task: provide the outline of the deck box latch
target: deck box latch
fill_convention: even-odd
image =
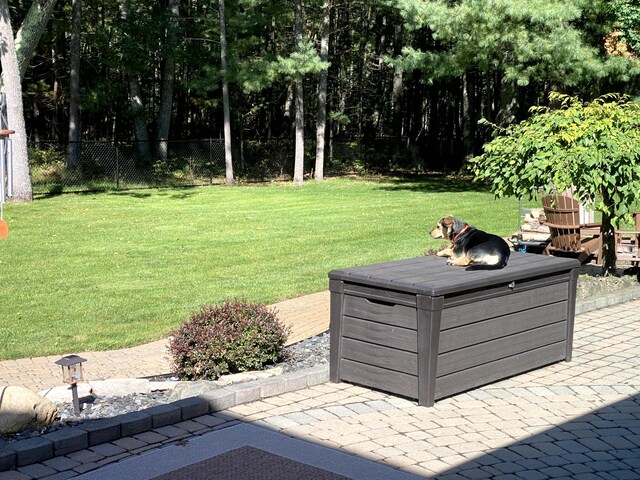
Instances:
[[[508,286],[509,289],[513,290],[515,287],[516,286],[515,281],[513,281],[509,283]]]

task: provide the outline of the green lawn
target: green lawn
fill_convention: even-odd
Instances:
[[[505,236],[518,228],[518,203],[516,199],[498,200],[469,182],[440,179],[417,181],[373,181],[333,179],[321,183],[307,182],[302,188],[284,184],[127,191],[115,193],[71,194],[38,199],[29,204],[10,204],[4,209],[10,232],[9,239],[0,240],[0,359],[4,359],[126,347],[161,338],[205,302],[218,303],[229,297],[269,303],[328,288],[327,273],[332,269],[417,256],[442,244],[427,235],[441,215],[451,213],[483,229]]]

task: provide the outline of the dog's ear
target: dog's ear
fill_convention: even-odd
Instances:
[[[455,219],[453,216],[449,215],[445,216],[440,220],[440,222],[441,224],[447,228],[454,225],[455,223]]]
[[[455,228],[456,219],[452,215],[447,215],[442,218],[439,223],[442,227],[442,230],[445,238],[451,239],[453,236],[453,232]]]

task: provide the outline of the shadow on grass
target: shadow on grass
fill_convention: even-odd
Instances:
[[[489,189],[484,185],[473,181],[471,177],[436,175],[416,175],[414,176],[404,176],[387,180],[377,188],[382,190],[393,191],[401,190],[424,193],[470,192],[489,192]]]
[[[196,189],[201,187],[191,186],[182,186],[178,187],[168,187],[150,188],[146,190],[121,190],[109,193],[118,196],[127,196],[132,198],[141,199],[155,197],[161,197],[179,200],[190,198],[198,193]]]
[[[129,189],[121,189],[117,190],[111,189],[97,189],[77,190],[77,191],[54,187],[47,192],[38,192],[34,193],[34,197],[41,199],[48,199],[67,194],[78,195],[109,195],[125,197],[129,197],[137,199],[144,199],[154,197],[167,197],[178,200],[188,198],[196,194],[196,190],[202,186],[161,186],[137,187]]]

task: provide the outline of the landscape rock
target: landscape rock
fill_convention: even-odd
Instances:
[[[135,394],[149,394],[153,392],[160,391],[171,390],[180,382],[174,381],[153,381],[146,379],[142,379],[114,378],[115,379],[89,381],[77,384],[79,399],[91,396],[102,397],[122,397]],[[66,385],[40,391],[39,395],[56,403],[64,403],[71,401],[72,395],[70,386]]]
[[[17,433],[28,428],[36,427],[41,428],[51,425],[55,419],[58,411],[56,405],[51,401],[40,396],[26,388],[17,386],[4,386],[0,388],[0,434],[4,435]]]
[[[220,388],[216,381],[198,380],[196,381],[189,381],[179,382],[173,389],[169,396],[168,401],[172,402],[186,398],[194,397]]]
[[[196,396],[233,384],[247,382],[271,377],[283,374],[285,370],[281,365],[264,371],[252,371],[225,375],[214,381],[201,380],[193,381],[174,382],[173,390],[169,395],[169,402],[173,402],[179,400]]]
[[[106,398],[119,397],[141,394],[150,394],[154,392],[165,391],[171,392],[171,401],[198,395],[204,392],[232,384],[257,380],[283,374],[284,370],[281,365],[264,371],[253,371],[221,376],[217,381],[177,381],[171,380],[155,381],[147,379],[139,379],[117,378],[77,383],[78,397],[82,399],[90,396]],[[70,386],[65,385],[52,388],[38,392],[39,395],[58,404],[71,402],[72,396]]]
[[[89,382],[93,395],[104,397],[117,397],[140,393],[148,394],[157,391],[171,390],[180,382],[174,381],[162,381],[158,382],[145,379],[114,378],[113,379],[94,381]]]
[[[43,390],[38,392],[38,395],[51,401],[52,402],[57,403],[72,402],[72,391],[70,385],[63,385]],[[83,398],[91,395],[91,386],[87,383],[77,383],[78,398]]]
[[[225,386],[237,383],[248,382],[280,375],[284,373],[284,369],[281,365],[276,367],[261,371],[251,371],[234,374],[225,375],[219,378],[216,383],[221,386]]]

